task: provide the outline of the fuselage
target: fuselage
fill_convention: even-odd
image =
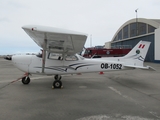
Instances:
[[[15,66],[22,71],[33,74],[44,74],[50,75],[61,74],[68,74],[94,72],[106,71],[115,70],[120,70],[125,69],[124,64],[124,63],[119,57],[115,58],[107,59],[100,58],[94,59],[88,59],[84,58],[81,56],[76,54],[73,60],[73,57],[66,58],[64,59],[60,59],[50,58],[48,53],[48,55],[46,56],[44,72],[45,73],[42,73],[42,66],[43,62],[42,61],[42,57],[35,55],[16,55],[12,56],[12,61]]]

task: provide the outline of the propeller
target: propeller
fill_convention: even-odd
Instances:
[[[7,60],[12,60],[12,55],[8,55],[3,58]]]

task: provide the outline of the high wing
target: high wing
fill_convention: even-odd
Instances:
[[[69,30],[61,29],[52,27],[48,27],[35,25],[27,25],[22,27],[27,34],[33,39],[36,44],[45,50],[51,52],[57,53],[61,53],[69,55],[72,55],[76,53],[81,52],[83,48],[87,38],[87,34],[82,33]]]

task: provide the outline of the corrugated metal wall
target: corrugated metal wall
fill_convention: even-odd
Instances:
[[[147,35],[145,36],[132,39],[120,42],[110,44],[113,46],[116,45],[131,45],[132,47],[133,48],[139,41],[144,40],[142,41],[147,41],[151,42],[151,44],[148,52],[145,60],[147,62],[154,62],[154,34],[150,34],[152,35]]]

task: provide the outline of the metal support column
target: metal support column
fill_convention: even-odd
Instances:
[[[42,73],[46,72],[45,71],[45,67],[46,55],[47,42],[46,35],[45,36],[43,49],[42,60]]]

